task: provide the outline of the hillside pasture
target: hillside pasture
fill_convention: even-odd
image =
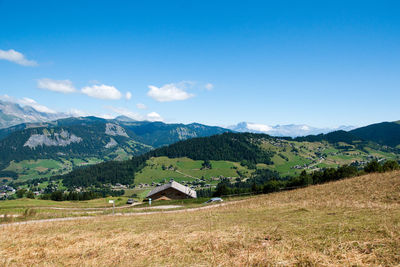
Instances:
[[[221,176],[226,177],[239,177],[237,170],[244,174],[249,174],[253,171],[240,165],[239,163],[227,161],[211,161],[212,169],[201,169],[203,161],[199,160],[194,160],[187,158],[178,158],[158,157],[156,158],[151,158],[146,162],[147,166],[135,174],[135,184],[149,184],[153,182],[157,183],[170,180],[171,178],[178,182],[187,181],[192,181],[203,178],[209,183],[215,183],[218,181],[210,179],[213,177],[217,177]]]
[[[400,171],[391,173],[373,174],[301,189],[259,196],[204,210],[168,212],[131,216],[109,217],[96,217],[92,219],[61,222],[37,223],[27,225],[0,227],[0,255],[2,265],[29,266],[33,265],[146,266],[325,266],[396,266],[400,261]]]

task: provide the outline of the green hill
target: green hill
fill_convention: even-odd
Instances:
[[[113,182],[136,183],[158,183],[173,178],[182,181],[194,181],[202,179],[205,184],[212,184],[221,176],[244,180],[251,177],[254,171],[266,169],[277,172],[282,176],[298,176],[304,169],[308,172],[315,171],[329,167],[335,167],[347,164],[351,164],[357,167],[362,167],[368,162],[374,159],[378,160],[399,159],[399,155],[396,150],[373,143],[356,139],[349,141],[346,134],[343,142],[338,139],[331,139],[332,135],[322,135],[318,137],[318,141],[299,141],[302,139],[277,138],[262,134],[236,133],[224,133],[224,134],[203,138],[196,138],[180,142],[151,151],[143,155],[124,162],[117,163],[109,162],[85,168],[78,169],[62,177],[66,185],[71,186],[89,185],[95,183]],[[212,168],[200,168],[204,161],[211,161]],[[327,138],[330,142],[324,140],[324,136],[328,136]]]
[[[350,131],[350,133],[355,135],[365,140],[369,140],[377,143],[383,145],[394,147],[398,146],[400,143],[400,126],[399,122],[383,122],[381,123],[373,124]]]

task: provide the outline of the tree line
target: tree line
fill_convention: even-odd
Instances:
[[[104,188],[103,189],[97,190],[92,190],[81,192],[66,192],[59,190],[48,194],[44,194],[40,196],[41,199],[57,201],[82,201],[105,197],[110,196],[116,197],[117,196],[121,196],[126,192],[123,190],[112,190]]]

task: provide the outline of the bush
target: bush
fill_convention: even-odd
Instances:
[[[382,172],[383,170],[381,165],[375,160],[374,160],[370,162],[365,166],[364,171],[367,173],[378,172]]]
[[[382,168],[384,172],[388,171],[399,170],[400,168],[400,166],[398,162],[393,160],[388,160],[390,161],[386,161],[383,165]]]
[[[34,193],[32,191],[28,191],[26,195],[27,198],[34,199],[35,197]]]

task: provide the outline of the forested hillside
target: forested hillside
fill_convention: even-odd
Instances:
[[[254,164],[261,163],[268,164],[273,164],[271,158],[274,153],[270,151],[264,150],[259,146],[261,139],[267,139],[272,138],[269,135],[245,133],[241,134],[233,133],[224,133],[226,134],[217,135],[210,138],[197,138],[179,142],[167,147],[164,147],[150,152],[151,156],[166,156],[171,158],[186,157],[196,160],[225,160],[239,162],[244,160]]]
[[[63,176],[64,184],[71,186],[85,186],[93,184],[97,182],[116,182],[121,183],[125,182],[133,183],[134,173],[145,167],[145,162],[152,157],[166,156],[171,158],[186,157],[193,159],[210,160],[247,161],[254,164],[259,163],[272,164],[271,157],[273,153],[263,150],[257,145],[259,138],[271,138],[267,135],[247,134],[224,133],[220,135],[216,135],[206,138],[197,138],[179,142],[174,144],[151,151],[139,157],[135,157],[130,160],[118,163],[114,162],[103,163],[75,170],[70,173]]]
[[[400,143],[400,124],[397,122],[384,122],[370,125],[352,130],[350,133],[355,135],[363,139],[372,141],[377,143],[383,145],[394,147],[398,146]]]

